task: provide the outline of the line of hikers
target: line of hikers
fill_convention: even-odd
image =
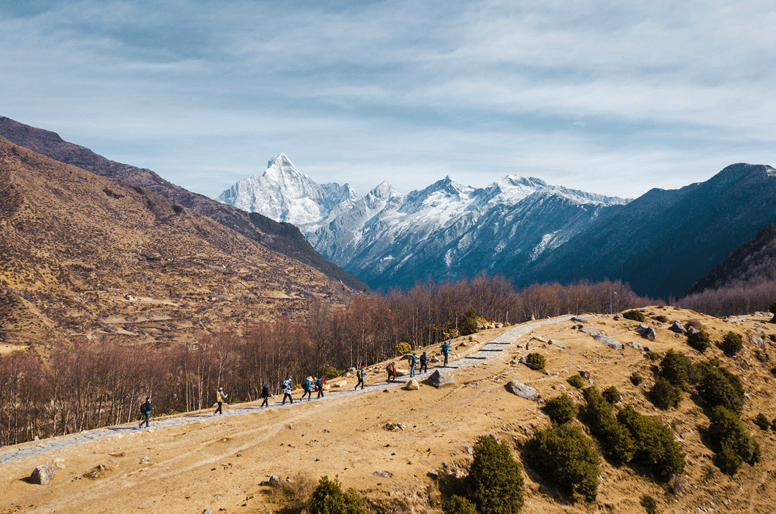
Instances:
[[[301,401],[306,396],[310,400],[313,392],[317,392],[317,399],[324,397],[324,389],[327,384],[323,377],[316,378],[309,376],[302,383],[303,395],[297,400]],[[427,372],[429,359],[426,352],[419,357],[414,353],[409,356],[410,371],[409,376],[414,378],[416,365],[420,364],[420,373]],[[142,428],[144,423],[148,429],[150,415],[153,409],[149,396],[139,409],[144,417],[138,428]],[[286,399],[293,405],[292,393],[293,389],[292,379],[288,378],[282,382],[283,398],[281,405],[285,405]],[[227,402],[228,396],[220,386],[216,392],[216,401],[217,407],[213,414],[223,415],[222,408],[223,404]],[[366,372],[362,363],[356,371],[358,381],[354,389],[364,388]],[[263,400],[260,408],[269,407],[270,388],[269,383],[265,383],[262,388],[261,396]],[[444,357],[444,362],[443,366],[447,367],[451,341],[449,340],[442,344],[441,353]],[[386,369],[388,375],[387,382],[396,381],[397,374],[395,364],[391,362]]]

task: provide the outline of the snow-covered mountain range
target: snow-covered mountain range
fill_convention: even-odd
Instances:
[[[239,181],[216,199],[244,210],[260,213],[280,222],[289,222],[297,226],[320,254],[375,288],[396,285],[406,286],[429,277],[438,280],[474,275],[481,271],[511,275],[589,227],[592,223],[621,209],[630,200],[593,194],[548,184],[538,178],[523,178],[511,175],[484,188],[478,189],[461,184],[447,177],[419,191],[413,191],[404,196],[384,181],[363,197],[349,186],[334,183],[319,185],[309,177],[299,172],[283,153],[270,160],[266,172]]]

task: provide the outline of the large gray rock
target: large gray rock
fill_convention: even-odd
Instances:
[[[589,318],[586,316],[581,315],[570,318],[572,319],[570,320],[577,323],[589,323]]]
[[[625,344],[627,345],[627,346],[635,349],[640,351],[644,351],[644,347],[640,344],[635,342],[629,342]]]
[[[690,327],[687,331],[688,334],[693,335],[698,333],[700,331],[694,327]]]
[[[46,464],[38,465],[29,477],[32,483],[40,485],[46,485],[54,476],[56,471],[54,467]]]
[[[452,386],[455,384],[455,380],[451,374],[440,370],[435,370],[429,377],[427,380],[428,383],[433,386],[438,388],[442,388]]]
[[[610,347],[611,348],[617,350],[623,350],[623,345],[615,339],[611,337],[603,335],[594,336],[595,340]]]
[[[678,321],[674,321],[672,325],[668,328],[672,331],[680,334],[684,334],[687,333],[687,329]]]
[[[623,315],[620,313],[618,313],[614,315],[614,320],[618,321],[622,319],[623,319]]]
[[[594,337],[599,336],[604,336],[606,335],[604,330],[592,328],[593,327],[583,327],[579,329],[579,331],[588,334]]]
[[[550,339],[549,342],[549,344],[556,346],[559,348],[563,349],[568,348],[568,346],[562,342],[558,340],[554,339]]]
[[[642,323],[635,330],[643,337],[651,341],[655,341],[657,334],[654,328]]]
[[[765,348],[765,343],[763,338],[756,336],[752,337],[751,336],[751,341],[760,348]]]
[[[520,397],[534,401],[539,402],[542,400],[542,395],[536,389],[517,380],[513,380],[506,384],[506,389],[510,392]]]

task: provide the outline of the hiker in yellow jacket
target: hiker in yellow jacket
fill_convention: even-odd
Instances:
[[[223,387],[219,387],[217,391],[216,396],[217,408],[213,415],[218,414],[222,415],[222,405],[227,399],[227,395],[223,392]]]

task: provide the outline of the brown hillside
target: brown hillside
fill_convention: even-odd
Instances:
[[[747,397],[741,419],[762,448],[762,461],[754,466],[744,465],[733,478],[720,472],[701,436],[709,421],[702,407],[687,393],[677,409],[659,411],[645,398],[644,391],[653,382],[652,363],[633,347],[616,352],[576,329],[578,321],[559,321],[534,328],[494,357],[454,372],[457,385],[443,390],[424,385],[417,392],[392,387],[354,396],[330,393],[325,400],[249,414],[219,418],[208,416],[193,424],[153,428],[119,435],[0,464],[0,513],[132,512],[200,513],[205,510],[239,514],[278,511],[280,506],[270,487],[258,485],[271,474],[298,484],[306,477],[337,476],[345,488],[351,487],[368,499],[374,512],[441,512],[439,483],[427,475],[433,469],[443,475],[464,473],[472,459],[467,449],[479,434],[493,433],[512,448],[514,457],[520,460],[519,448],[535,430],[549,426],[549,420],[536,403],[511,395],[503,385],[516,378],[538,389],[548,399],[567,391],[581,404],[583,396],[565,381],[583,369],[600,389],[615,385],[624,397],[618,405],[632,404],[641,413],[657,417],[670,427],[686,459],[685,473],[663,484],[655,482],[646,469],[633,465],[614,466],[601,460],[597,502],[562,496],[529,468],[524,469],[526,503],[521,513],[643,513],[639,498],[645,493],[656,499],[659,513],[771,513],[776,511],[776,439],[772,430],[761,430],[750,421],[759,411],[774,419],[772,363],[757,359],[751,337],[776,332],[763,318],[727,322],[690,311],[657,307],[643,309],[658,338],[651,343],[636,333],[637,322],[590,315],[585,326],[604,330],[621,342],[646,344],[661,354],[670,349],[681,351],[695,363],[713,357],[741,377]],[[672,320],[687,321],[694,319],[703,324],[714,341],[731,329],[744,337],[744,350],[730,359],[714,346],[702,355],[689,348],[684,339],[667,329]],[[57,465],[56,477],[47,486],[37,486],[24,481],[36,465]],[[532,351],[546,356],[548,375],[529,369],[516,360]],[[455,354],[475,351],[480,344],[454,339]],[[373,366],[366,384],[385,380],[381,365]],[[483,343],[508,329],[494,329],[475,335]],[[776,355],[769,341],[759,354],[772,362]],[[642,386],[634,386],[628,378],[635,370],[646,379]],[[388,431],[383,428],[389,422],[403,424],[406,430]],[[378,471],[389,472],[389,476],[375,476]],[[563,342],[565,349],[550,340]],[[427,349],[437,355],[438,347]]]
[[[300,261],[349,286],[360,291],[368,290],[367,285],[318,254],[295,226],[288,223],[278,223],[258,213],[249,213],[228,205],[222,204],[205,196],[191,192],[164,179],[150,169],[143,169],[109,160],[84,147],[65,141],[56,133],[23,124],[9,118],[0,116],[0,135],[13,143],[67,164],[73,165],[102,176],[120,180],[154,192],[176,203],[214,220],[271,249]]]
[[[155,193],[127,183],[94,175],[78,167],[63,164],[0,138],[0,265],[0,342],[21,343],[47,341],[52,337],[82,335],[99,338],[110,335],[134,336],[135,341],[187,340],[197,332],[233,328],[286,313],[293,317],[303,315],[311,296],[328,297],[335,303],[349,302],[352,294],[344,285],[295,260],[281,255]]]

